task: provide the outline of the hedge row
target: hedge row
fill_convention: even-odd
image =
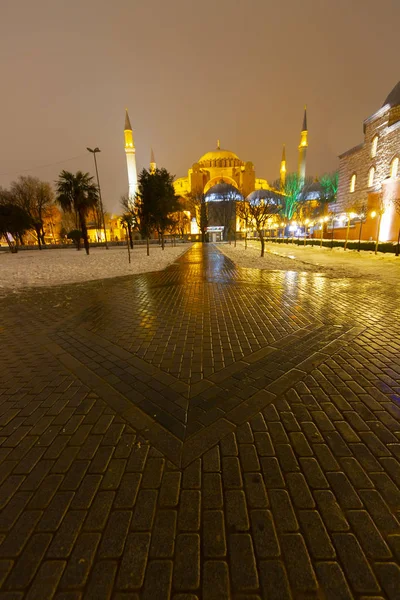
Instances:
[[[301,246],[304,245],[304,238],[264,238],[268,241],[276,243],[287,244],[287,243]],[[397,247],[397,243],[391,242],[382,242],[378,244],[378,251],[385,253],[396,253]],[[340,240],[331,240],[323,239],[322,246],[327,247],[344,247],[346,241]],[[360,248],[361,250],[370,251],[375,251],[375,241],[361,241]],[[320,246],[320,240],[315,238],[306,239],[306,245],[316,246]],[[357,250],[359,245],[358,241],[348,241],[347,248],[351,250]]]

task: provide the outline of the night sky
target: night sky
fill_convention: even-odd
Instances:
[[[205,152],[215,148],[218,137],[222,147],[234,151],[241,159],[254,161],[257,176],[273,180],[278,177],[282,143],[287,145],[288,170],[295,170],[304,103],[308,108],[309,133],[308,174],[320,174],[338,167],[337,155],[362,141],[362,121],[381,106],[386,96],[400,78],[398,24],[400,20],[400,0],[202,0],[0,0],[0,107],[0,185],[6,186],[20,174],[30,174],[53,182],[61,169],[93,171],[93,158],[85,150],[87,146],[100,146],[99,167],[104,200],[109,210],[117,210],[120,196],[128,190],[123,140],[124,108],[128,107],[135,138],[138,169],[148,165],[152,145],[159,166],[164,166],[179,178]]]

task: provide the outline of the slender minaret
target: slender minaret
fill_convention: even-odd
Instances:
[[[280,169],[280,185],[282,191],[285,188],[286,174],[286,156],[285,145],[284,143],[283,147],[281,164]]]
[[[305,106],[304,112],[304,116],[299,147],[298,146],[299,151],[298,174],[301,180],[304,181],[306,174],[306,160],[308,144],[307,116],[307,110]]]
[[[150,167],[150,173],[153,174],[155,173],[157,167],[154,155],[153,149],[151,149]]]
[[[125,141],[125,150],[127,162],[128,179],[129,189],[129,199],[134,200],[136,195],[137,187],[137,177],[136,158],[134,142],[132,129],[127,109],[126,108],[125,123],[124,131]]]

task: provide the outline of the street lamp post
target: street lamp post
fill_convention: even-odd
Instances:
[[[102,200],[100,184],[99,179],[97,163],[96,154],[102,151],[97,147],[93,149],[87,147],[88,151],[93,154],[94,158],[95,167],[98,187],[99,191],[99,197],[101,214],[103,229],[104,230],[105,244],[106,249],[108,250],[108,245],[106,231],[105,223],[104,210]]]

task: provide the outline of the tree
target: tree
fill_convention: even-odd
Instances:
[[[272,216],[277,214],[281,209],[281,196],[272,190],[259,190],[252,193],[247,197],[246,202],[248,202],[250,218],[254,225],[258,233],[261,244],[261,257],[263,257],[265,248],[264,232],[268,219]]]
[[[133,242],[132,229],[135,225],[135,213],[134,202],[130,199],[128,193],[120,197],[120,204],[123,210],[123,213],[121,219],[121,225],[127,230],[130,246],[133,250]]]
[[[127,212],[124,212],[120,219],[120,222],[123,228],[127,231],[130,248],[133,249],[133,242],[132,229],[134,222],[134,217],[131,213]]]
[[[206,201],[205,196],[201,188],[192,191],[187,194],[186,199],[188,203],[191,215],[195,217],[197,225],[201,233],[203,243],[205,242],[205,238],[208,225],[208,205]]]
[[[173,182],[174,177],[165,168],[159,169],[157,168],[150,174],[153,179],[152,184],[155,191],[155,204],[156,208],[155,213],[153,216],[156,229],[158,232],[161,239],[162,249],[164,249],[164,236],[166,231],[170,226],[173,220],[172,215],[180,210],[179,200],[175,193]]]
[[[400,193],[397,187],[397,194],[393,195],[392,200],[391,200],[393,204],[395,210],[398,216],[400,217]],[[400,229],[399,227],[398,236],[396,250],[396,256],[399,256],[400,252]]]
[[[45,244],[44,235],[44,220],[49,215],[50,207],[52,206],[54,197],[52,189],[49,183],[41,181],[38,178],[29,176],[21,176],[15,181],[11,183],[11,193],[13,197],[13,202],[25,211],[30,217],[34,229],[36,233],[39,249]]]
[[[237,202],[236,207],[236,213],[241,222],[243,223],[245,232],[245,249],[247,249],[247,231],[250,225],[251,221],[251,215],[250,208],[249,204],[246,199]]]
[[[307,191],[310,184],[310,179],[305,180],[296,173],[288,173],[283,184],[279,179],[272,184],[272,188],[276,190],[280,190],[281,198],[281,215],[285,220],[289,221],[294,218],[298,211],[300,203],[306,199]]]
[[[337,197],[338,185],[338,180],[339,178],[338,171],[334,171],[334,172],[323,174],[320,179],[319,182],[321,186],[320,198],[319,199],[320,203],[325,205],[328,203],[335,202]]]
[[[80,249],[82,236],[82,232],[79,230],[77,230],[76,229],[71,231],[67,234],[67,238],[72,240],[76,246],[77,250],[79,251]]]
[[[81,230],[87,256],[89,253],[89,245],[87,225],[87,216],[90,210],[95,208],[99,200],[98,192],[98,188],[93,182],[93,178],[90,174],[79,171],[75,174],[63,170],[60,174],[58,181],[56,182],[57,196],[57,201],[65,212],[71,212],[75,211],[78,215]]]
[[[31,218],[25,210],[19,206],[11,202],[7,202],[4,194],[1,193],[2,197],[0,201],[0,235],[5,237],[9,246],[10,252],[15,253],[17,252],[17,247],[15,240],[18,236],[23,235],[26,231],[32,227],[32,222]]]
[[[176,213],[179,209],[178,197],[175,194],[173,183],[173,177],[165,168],[157,169],[151,173],[144,168],[139,176],[138,185],[138,190],[135,202],[135,218],[136,222],[140,228],[141,233],[147,240],[147,253],[149,256],[149,239],[152,232],[157,231],[161,239],[163,250],[164,248],[164,235],[171,222],[171,213]]]

